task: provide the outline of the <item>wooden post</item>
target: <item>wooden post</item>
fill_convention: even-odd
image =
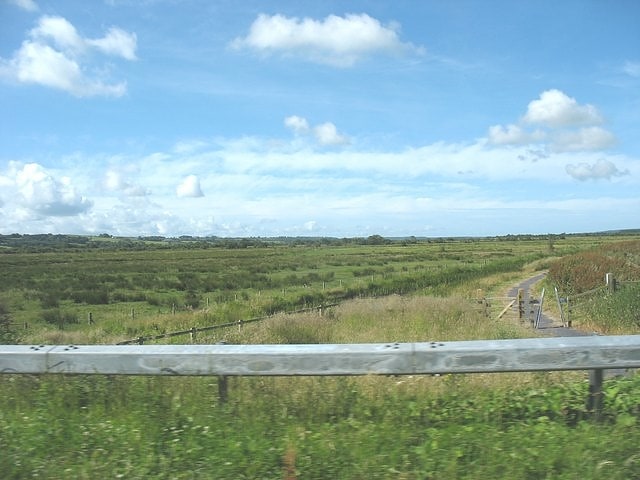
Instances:
[[[567,325],[564,314],[563,306],[561,300],[559,296],[558,288],[554,287],[555,294],[559,311],[563,327],[567,327]]]
[[[612,273],[606,273],[605,277],[605,281],[608,288],[609,293],[614,293],[616,290],[617,285],[615,284],[617,283],[615,278]]]
[[[538,310],[535,322],[534,328],[538,330],[540,322],[541,319],[544,300],[545,293],[545,289],[543,287],[541,294],[541,296]]]
[[[522,321],[524,317],[525,312],[524,299],[524,289],[520,288],[517,293],[518,307],[518,318]]]
[[[190,330],[190,337],[191,343],[195,343],[196,339],[197,330],[196,327],[192,327]]]
[[[92,314],[90,311],[88,314],[88,324],[91,325],[93,324],[93,319]]]

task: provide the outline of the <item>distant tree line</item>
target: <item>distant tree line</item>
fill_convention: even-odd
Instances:
[[[386,237],[376,234],[365,237],[340,238],[334,237],[288,237],[284,236],[272,237],[223,237],[211,236],[203,237],[184,235],[177,237],[151,236],[119,237],[104,233],[95,236],[60,234],[17,234],[0,235],[0,253],[8,253],[16,251],[30,251],[41,252],[65,249],[77,250],[84,249],[126,250],[142,250],[164,248],[221,248],[232,249],[255,248],[274,246],[320,246],[365,245],[406,245],[420,243],[474,242],[483,241],[527,241],[548,240],[551,245],[553,241],[573,236],[587,236],[610,235],[623,236],[640,234],[640,229],[604,232],[575,234],[511,234],[500,236],[478,237]]]

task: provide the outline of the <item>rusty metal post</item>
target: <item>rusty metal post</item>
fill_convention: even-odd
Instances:
[[[589,396],[587,400],[587,410],[592,413],[595,419],[598,420],[601,418],[603,406],[604,395],[602,385],[603,387],[603,377],[604,369],[595,369],[590,371],[589,376]]]
[[[224,375],[220,375],[218,378],[218,388],[219,402],[223,405],[227,403],[228,397],[228,376]]]

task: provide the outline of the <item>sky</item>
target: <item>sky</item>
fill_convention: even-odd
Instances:
[[[0,234],[25,233],[248,237],[295,236],[365,237],[369,235],[434,237],[595,232],[640,227],[640,2],[633,0],[448,0],[240,0],[0,0]]]

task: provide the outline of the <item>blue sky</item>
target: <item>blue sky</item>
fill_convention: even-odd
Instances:
[[[139,0],[82,1],[0,0],[0,233],[61,233],[126,235],[271,236],[482,236],[525,233],[571,233],[640,227],[640,3],[634,0],[444,1],[239,1]]]

